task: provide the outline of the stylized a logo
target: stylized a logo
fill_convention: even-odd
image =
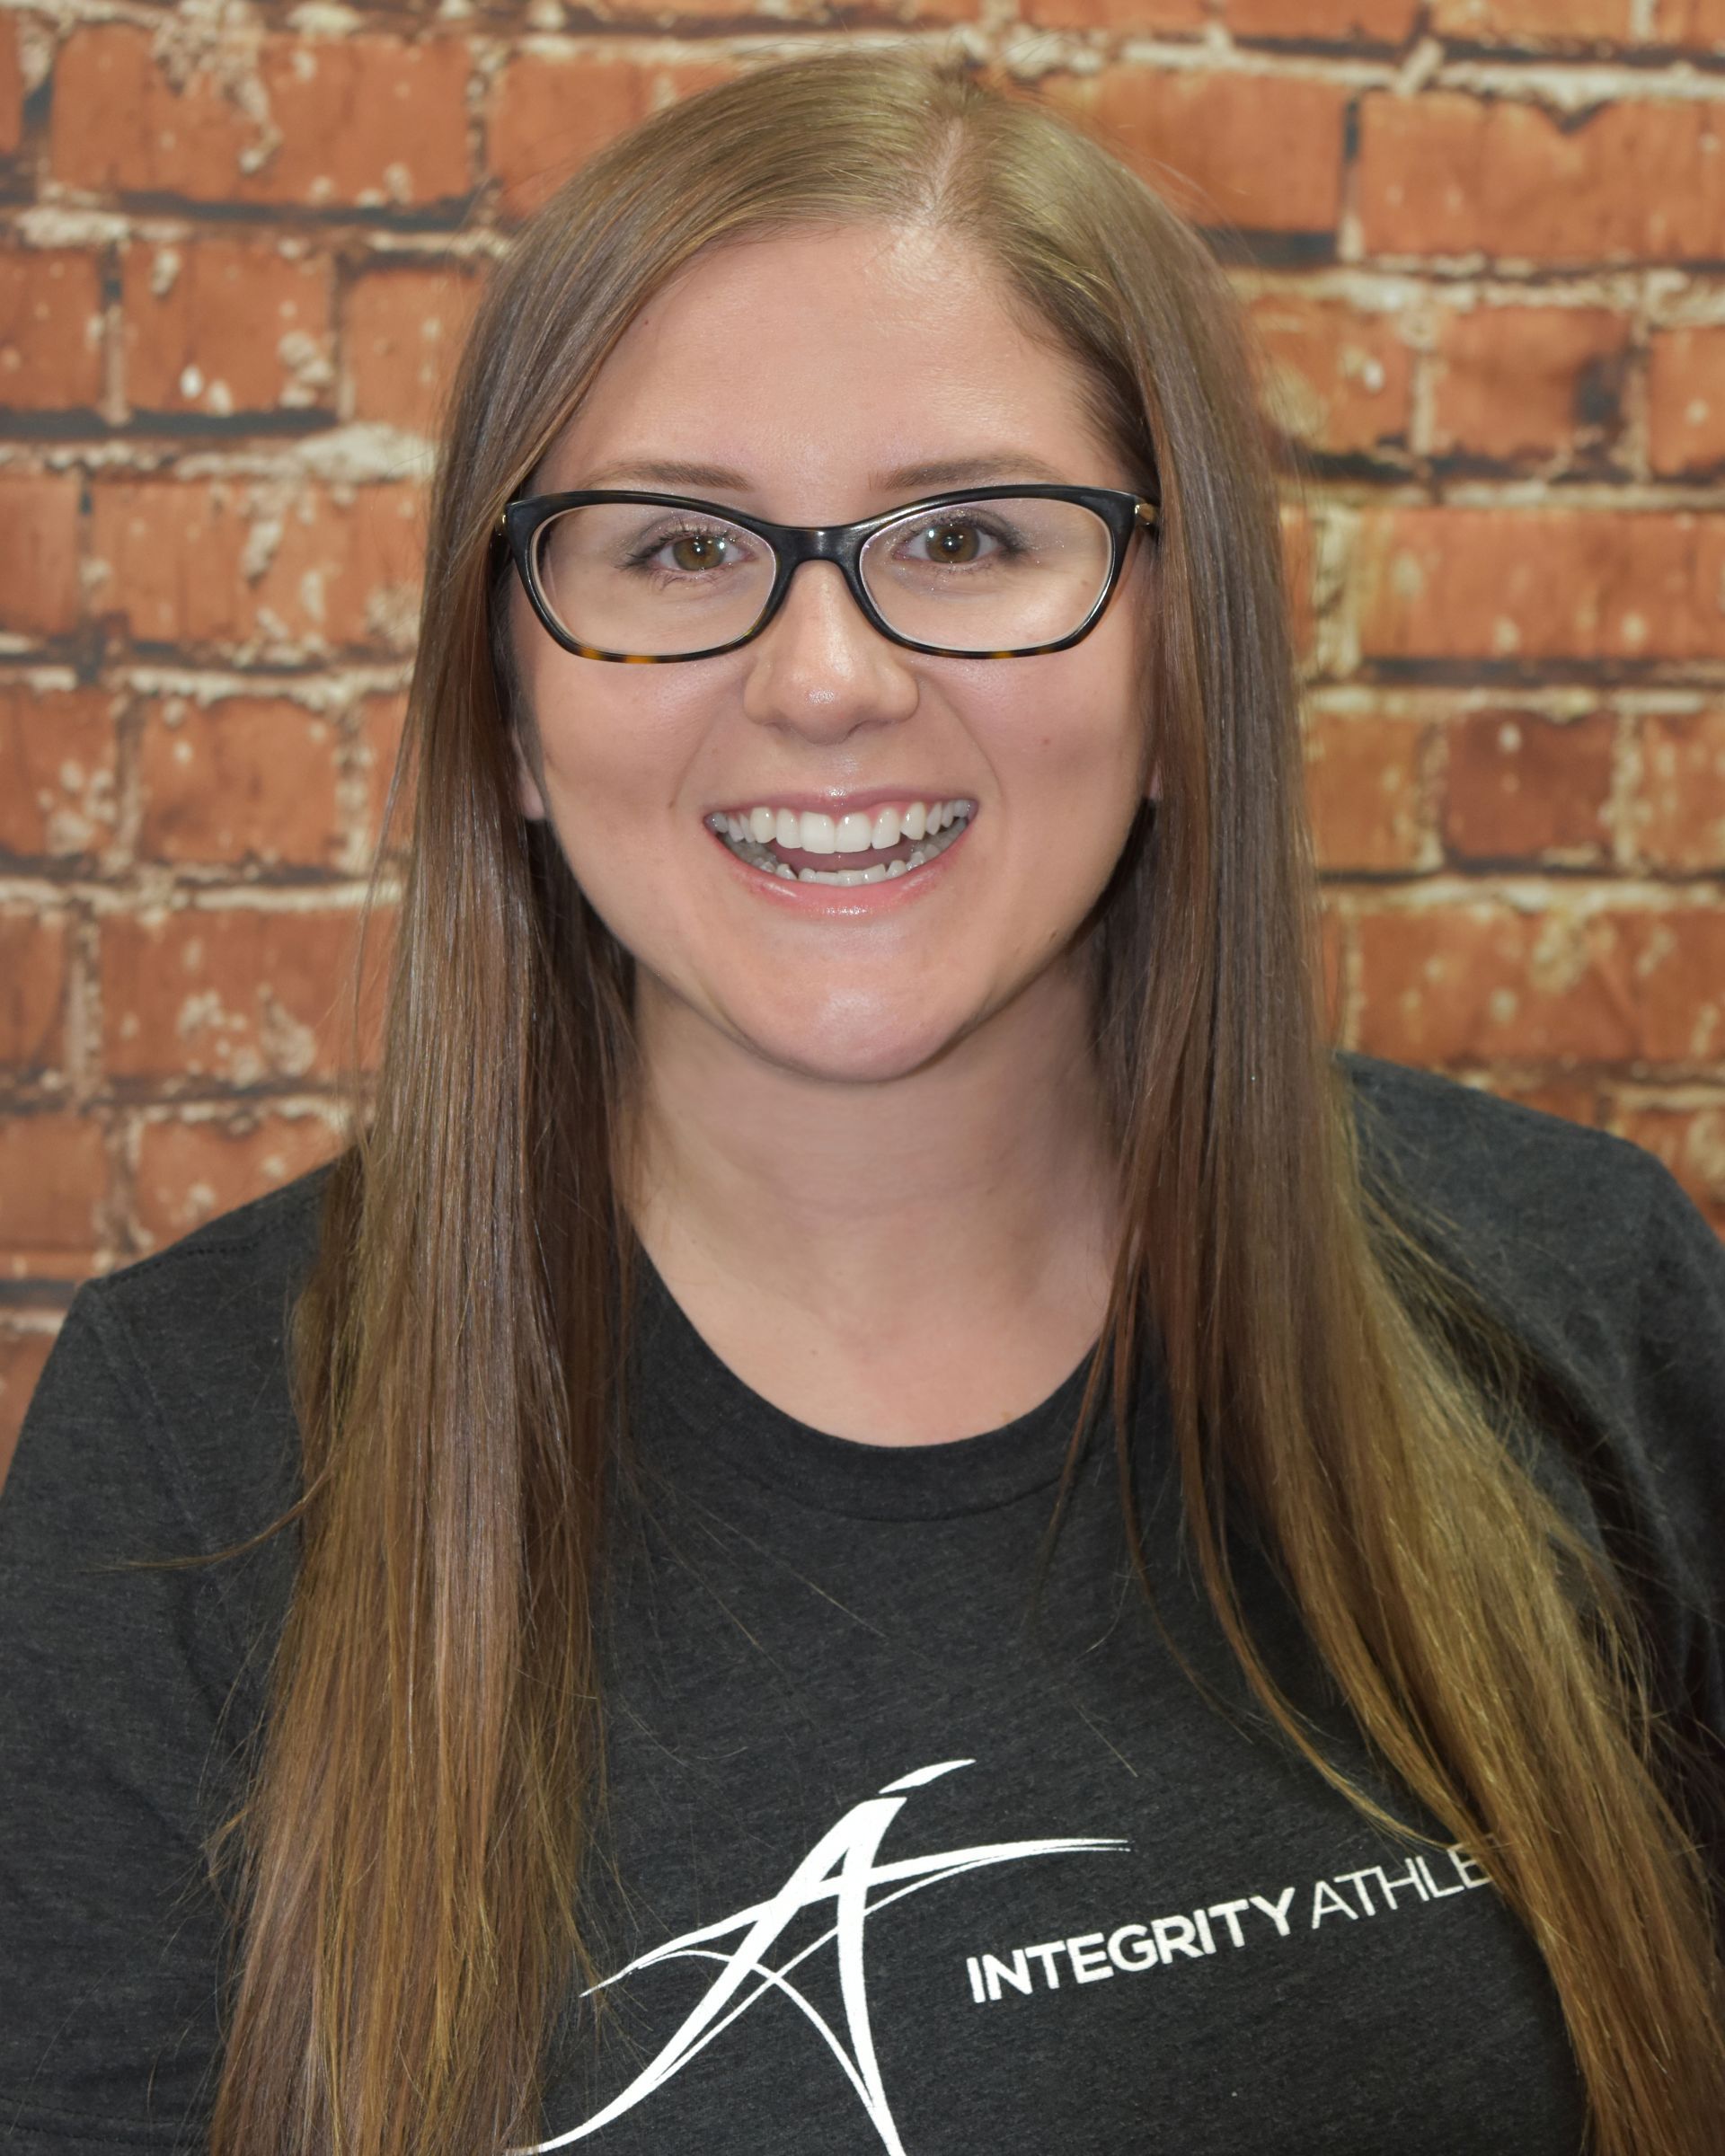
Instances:
[[[882,2085],[870,2021],[863,1958],[863,1931],[868,1918],[889,1904],[960,1873],[1035,1856],[1125,1849],[1128,1842],[1118,1838],[1055,1838],[978,1845],[881,1864],[876,1861],[880,1842],[912,1791],[974,1761],[957,1760],[929,1766],[898,1780],[845,1815],[813,1847],[774,1896],[672,1940],[640,1957],[594,1990],[672,1958],[704,1958],[720,1965],[712,1985],[659,2053],[617,2097],[579,2127],[509,2156],[538,2156],[590,2136],[650,2096],[768,1992],[783,1993],[803,2013],[829,2047],[890,2156],[906,2156]],[[788,1977],[799,1964],[835,1940],[848,2046]],[[834,1905],[831,1926],[780,1966],[768,1966],[767,1956],[798,1913],[828,1901]],[[743,1934],[729,1954],[715,1951],[713,1941]]]

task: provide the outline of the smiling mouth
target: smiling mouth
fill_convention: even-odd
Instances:
[[[714,812],[704,820],[733,856],[762,872],[783,879],[849,886],[898,879],[927,866],[960,836],[977,810],[974,800],[959,798],[835,816],[763,805],[743,812]]]

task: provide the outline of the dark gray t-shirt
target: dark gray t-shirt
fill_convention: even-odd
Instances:
[[[620,1533],[605,1623],[610,1806],[588,1908],[611,2010],[596,2049],[588,2002],[571,1993],[536,2147],[743,2155],[1084,2156],[1159,2147],[1190,2156],[1574,2154],[1581,2101],[1552,1993],[1535,1953],[1465,1850],[1411,1850],[1379,1833],[1263,1727],[1182,1555],[1164,1418],[1152,1371],[1133,1442],[1157,1616],[1133,1585],[1109,1451],[1088,1454],[1039,1599],[1031,1592],[1084,1370],[1021,1421],[953,1445],[905,1449],[855,1445],[801,1426],[750,1392],[708,1348],[647,1269],[632,1434],[643,1498]],[[217,2054],[223,1918],[203,1881],[199,1842],[229,1805],[293,1577],[290,1537],[213,1571],[128,1574],[92,1569],[112,1558],[217,1547],[258,1527],[296,1494],[296,1439],[284,1383],[283,1319],[316,1237],[314,1178],[79,1294],[32,1408],[0,1517],[0,2145],[43,2153],[197,2146]],[[1725,1252],[1663,1167],[1638,1149],[1438,1079],[1349,1056],[1370,1153],[1444,1210],[1447,1246],[1542,1356],[1541,1471],[1623,1568],[1654,1647],[1662,1703],[1704,1745],[1725,1733]],[[1404,1817],[1419,1817],[1363,1756],[1268,1567],[1238,1550],[1244,1601],[1277,1672],[1347,1771]]]

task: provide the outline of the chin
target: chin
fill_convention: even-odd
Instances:
[[[738,1012],[730,1021],[739,1040],[765,1061],[802,1076],[835,1083],[876,1084],[906,1078],[933,1062],[969,1029],[950,1016],[942,1023],[924,1012],[883,1012],[875,1005],[811,1014],[796,1022],[781,1011],[770,1016]]]

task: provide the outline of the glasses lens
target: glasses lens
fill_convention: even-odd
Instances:
[[[941,505],[883,527],[862,549],[861,570],[865,587],[883,619],[898,633],[943,649],[964,652],[1013,651],[1060,641],[1084,625],[1106,589],[1112,559],[1110,529],[1099,515],[1080,504],[1056,499],[1017,497]]]
[[[538,528],[535,563],[541,592],[560,623],[574,641],[618,656],[675,657],[720,647],[748,633],[765,605],[774,573],[773,553],[762,540],[718,516],[653,504],[599,503],[565,510]]]

